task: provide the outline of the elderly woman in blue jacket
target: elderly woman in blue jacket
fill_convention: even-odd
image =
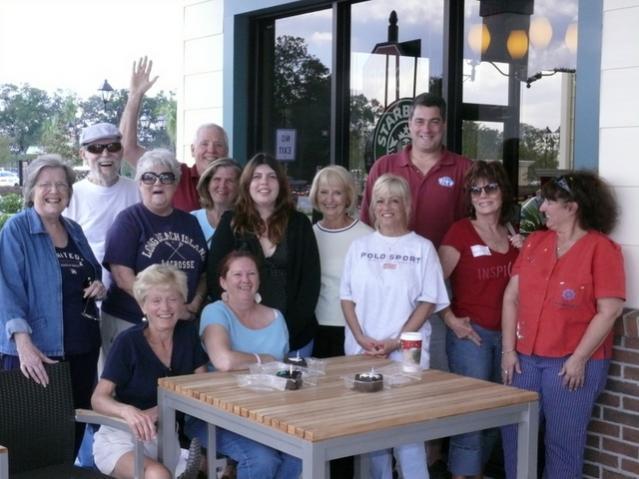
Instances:
[[[105,296],[105,289],[101,282],[101,268],[91,250],[80,225],[60,215],[72,196],[73,170],[57,155],[43,155],[30,163],[24,187],[25,209],[8,220],[0,232],[0,363],[0,369],[20,369],[25,376],[44,386],[50,382],[43,364],[64,360],[70,363],[75,407],[89,408],[92,389],[95,383],[100,342],[100,335],[95,300]],[[82,437],[81,425],[76,435],[76,450]]]

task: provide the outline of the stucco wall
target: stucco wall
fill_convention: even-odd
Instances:
[[[177,153],[179,160],[192,163],[190,147],[195,131],[200,124],[213,122],[229,129],[223,122],[223,23],[224,4],[223,0],[182,0],[182,24],[183,30],[180,66],[182,73],[177,98],[178,105],[177,136]]]
[[[627,307],[639,308],[639,107],[639,94],[637,88],[639,84],[639,34],[637,28],[639,24],[639,0],[606,0],[604,4],[602,50],[600,112],[599,171],[614,187],[622,210],[619,225],[612,237],[622,245],[626,262],[627,288],[628,296]]]

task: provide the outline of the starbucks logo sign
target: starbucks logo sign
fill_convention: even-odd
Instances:
[[[411,142],[408,126],[409,109],[414,98],[402,98],[394,102],[387,107],[377,123],[373,133],[373,161],[385,155],[395,153],[401,150]]]

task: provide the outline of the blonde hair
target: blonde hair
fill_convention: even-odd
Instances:
[[[185,273],[174,266],[167,264],[153,264],[138,273],[133,284],[133,296],[139,304],[143,304],[150,290],[154,287],[174,287],[183,297],[185,302],[188,296],[187,278]]]
[[[319,211],[318,198],[319,190],[322,184],[328,184],[335,183],[340,184],[344,191],[346,198],[346,210],[348,215],[353,216],[357,205],[358,188],[352,175],[346,168],[338,165],[334,165],[325,167],[318,171],[314,177],[310,191],[310,198],[313,208]]]
[[[224,157],[226,158],[219,158],[210,163],[199,179],[196,188],[198,193],[200,205],[205,209],[213,207],[214,203],[208,189],[210,181],[219,168],[232,168],[236,174],[236,179],[239,186],[239,180],[242,170],[240,166],[233,159]]]
[[[377,179],[373,186],[371,197],[371,201],[369,209],[369,217],[374,224],[376,229],[378,228],[378,223],[375,211],[375,205],[380,197],[386,195],[400,197],[405,211],[405,216],[407,224],[403,226],[408,226],[411,210],[411,202],[410,189],[406,180],[402,177],[391,174],[384,174]]]

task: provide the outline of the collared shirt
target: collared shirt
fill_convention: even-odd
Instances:
[[[384,156],[376,161],[369,173],[361,210],[361,219],[366,223],[372,226],[368,213],[370,205],[372,189],[375,181],[383,174],[390,173],[403,177],[408,181],[411,193],[411,216],[409,224],[409,228],[432,242],[437,249],[443,237],[453,222],[465,216],[465,207],[463,193],[463,182],[465,174],[472,164],[470,159],[444,149],[440,160],[425,175],[412,163],[410,157],[411,148],[410,144],[399,153]]]
[[[622,254],[619,246],[603,234],[591,231],[581,238],[559,259],[556,254],[556,233],[552,231],[541,231],[532,234],[526,242],[513,268],[512,276],[519,275],[519,291],[517,325],[517,351],[527,355],[532,354],[547,357],[564,357],[574,352],[597,311],[597,300],[601,298],[625,298],[625,279]],[[612,351],[613,331],[592,355],[594,359],[610,358]]]
[[[176,190],[173,200],[173,206],[186,212],[190,212],[200,208],[199,197],[197,190],[197,185],[200,176],[198,172],[195,164],[190,167],[182,162],[180,165],[181,171],[181,177]]]

